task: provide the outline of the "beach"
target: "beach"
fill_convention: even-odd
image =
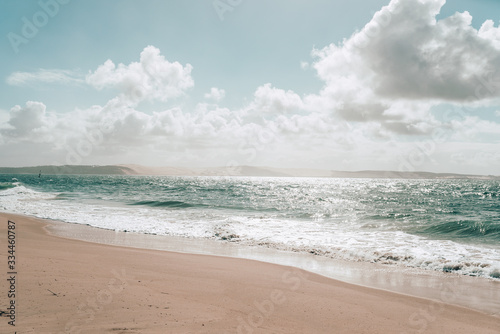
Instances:
[[[8,300],[3,297],[0,310],[8,312],[2,316],[0,327],[2,333],[290,333],[499,333],[500,319],[469,309],[447,304],[445,300],[433,301],[345,283],[291,267],[244,259],[141,249],[99,244],[48,235],[44,227],[51,222],[13,214],[0,214],[2,240],[7,240],[8,220],[14,222],[16,235],[15,327],[9,325]],[[7,244],[2,241],[1,258],[7,263]],[[4,278],[1,288],[4,295],[10,287]]]
[[[500,1],[392,0],[362,1],[255,1],[227,0],[197,1],[93,1],[39,0],[35,1],[0,1],[4,38],[0,109],[0,334],[203,333],[226,334],[324,333],[409,334],[435,333],[500,334],[500,25],[494,13],[500,13]]]

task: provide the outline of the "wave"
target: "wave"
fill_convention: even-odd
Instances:
[[[77,198],[78,196],[77,194],[69,193],[59,193],[51,200],[65,200]]]
[[[425,197],[422,193],[421,181],[415,181],[416,196],[409,198],[405,189],[382,188],[382,190],[369,190],[373,181],[344,181],[340,184],[327,180],[312,184],[305,179],[303,187],[274,180],[268,188],[259,181],[222,181],[218,179],[165,178],[153,179],[142,177],[67,176],[55,178],[53,182],[33,176],[19,176],[20,183],[5,175],[0,181],[0,210],[25,214],[122,231],[203,239],[210,239],[305,253],[357,262],[370,262],[500,279],[500,223],[498,215],[500,204],[495,196],[498,188],[472,189],[471,194],[480,194],[488,198],[470,198],[458,200],[450,195],[438,193]],[[437,180],[433,187],[446,190],[447,182]],[[394,181],[380,181],[380,185],[389,187]],[[353,185],[363,190],[352,191]],[[376,195],[380,200],[369,200]],[[413,200],[420,201],[416,207]],[[429,198],[427,203],[420,198]]]
[[[434,236],[450,236],[450,237],[463,239],[468,238],[486,238],[500,241],[500,226],[499,222],[487,221],[459,220],[455,221],[446,222],[427,227],[419,232]]]
[[[143,201],[138,201],[128,204],[134,206],[146,206],[160,208],[209,208],[221,210],[250,211],[248,212],[279,212],[280,210],[276,208],[256,208],[243,206],[233,205],[222,205],[195,203],[188,203],[188,202],[172,200],[168,201],[164,201],[142,200]],[[308,214],[304,217],[310,218],[314,215]],[[300,216],[297,218],[301,218]]]
[[[206,205],[202,204],[196,204],[188,203],[181,201],[150,201],[146,200],[144,201],[139,201],[129,204],[130,205],[144,206],[157,207],[179,208],[201,207],[206,207]]]
[[[364,247],[353,247],[352,239],[341,235],[337,236],[345,241],[338,241],[334,244],[309,240],[280,242],[271,238],[258,238],[246,236],[230,225],[228,226],[218,226],[212,232],[211,238],[225,242],[238,243],[249,246],[259,246],[284,251],[300,253],[307,253],[319,256],[356,262],[366,262],[444,272],[476,277],[481,277],[493,279],[500,279],[500,261],[490,259],[497,258],[492,249],[479,248],[472,246],[464,247],[459,244],[451,242],[444,244],[436,240],[428,240],[409,235],[390,233],[389,239],[393,240],[404,239],[408,241],[404,248],[393,247],[380,244],[377,248],[373,240],[363,239],[364,243],[372,244]],[[378,234],[378,240],[382,239],[383,234]],[[433,249],[440,249],[440,252],[432,252]]]
[[[17,187],[20,184],[17,182],[0,182],[0,191],[9,189]]]

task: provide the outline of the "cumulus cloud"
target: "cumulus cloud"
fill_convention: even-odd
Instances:
[[[258,87],[254,94],[254,101],[251,107],[260,112],[277,114],[297,112],[299,110],[304,108],[304,105],[300,96],[291,90],[285,91],[285,90],[273,87],[270,83],[268,83]]]
[[[7,84],[14,86],[23,86],[33,84],[80,84],[85,82],[84,77],[80,73],[73,71],[57,69],[40,69],[35,72],[14,72],[7,77],[6,80]]]
[[[225,96],[225,90],[214,87],[212,87],[209,93],[204,94],[204,98],[213,100],[217,102],[222,100]]]
[[[128,65],[120,64],[117,66],[109,59],[95,71],[86,76],[87,83],[98,89],[101,89],[110,87],[119,89],[122,98],[132,102],[139,102],[146,99],[164,101],[180,96],[188,89],[194,86],[194,82],[191,76],[192,67],[189,63],[184,66],[178,62],[170,62],[161,54],[159,49],[153,46],[148,46],[140,53],[140,62],[133,62]]]
[[[312,54],[316,60],[311,64],[325,85],[318,94],[312,94],[303,98],[306,110],[327,111],[337,119],[353,123],[371,123],[367,126],[359,124],[355,126],[367,129],[374,138],[392,138],[396,136],[423,136],[431,134],[435,129],[448,126],[437,120],[430,110],[435,105],[442,103],[492,105],[500,94],[500,30],[490,21],[486,21],[478,31],[471,24],[472,18],[468,12],[458,13],[438,21],[436,17],[445,0],[393,0],[376,13],[362,29],[340,43],[333,43],[321,49],[313,49]]]
[[[11,109],[9,119],[7,123],[9,127],[1,130],[2,134],[6,136],[21,139],[32,139],[36,141],[40,139],[39,135],[49,123],[47,119],[46,111],[46,107],[43,103],[39,102],[28,101],[24,107],[17,105]]]
[[[48,150],[64,155],[57,162],[61,164],[93,163],[93,159],[129,156],[133,159],[150,162],[161,158],[167,163],[171,163],[176,159],[182,159],[191,154],[193,160],[202,161],[207,157],[200,153],[212,150],[217,151],[230,150],[234,152],[240,142],[255,138],[255,125],[240,123],[229,109],[211,105],[205,105],[194,112],[187,112],[177,107],[150,113],[143,112],[119,98],[114,98],[103,106],[96,106],[83,110],[76,110],[63,114],[53,115],[47,114],[45,104],[38,102],[28,102],[25,107],[15,106],[11,111],[7,126],[1,129],[0,133],[7,143],[15,145],[28,141],[33,145],[40,143],[50,144]],[[176,152],[182,152],[182,154],[172,154]]]
[[[498,28],[494,28],[492,22],[487,21],[479,31],[471,26],[472,18],[468,12],[457,13],[450,17],[436,21],[436,17],[446,0],[394,0],[387,6],[383,7],[363,29],[344,41],[340,45],[332,44],[320,50],[315,50],[314,54],[318,59],[314,65],[320,78],[324,80],[328,86],[326,90],[338,97],[349,91],[362,89],[379,98],[421,100],[430,99],[452,101],[468,101],[500,96],[500,82],[497,75],[491,83],[491,73],[496,73],[500,63],[500,34]],[[489,77],[491,87],[483,87]]]
[[[436,17],[445,1],[439,0],[393,0],[389,5],[381,9],[364,28],[339,44],[332,44],[313,52],[314,62],[301,67],[315,69],[324,86],[319,93],[304,96],[266,83],[256,88],[252,99],[239,108],[223,108],[216,104],[226,96],[223,89],[213,87],[203,97],[208,100],[191,109],[184,106],[144,112],[137,103],[144,100],[168,101],[186,94],[194,84],[191,65],[167,61],[157,48],[148,45],[141,53],[139,62],[117,65],[110,59],[86,76],[86,83],[98,89],[115,88],[119,94],[104,104],[57,114],[48,113],[42,102],[28,102],[25,107],[15,106],[10,112],[4,127],[0,131],[0,142],[15,144],[27,141],[50,144],[50,148],[62,154],[59,163],[110,163],[139,161],[144,164],[183,165],[221,165],[232,160],[239,164],[262,165],[279,163],[291,165],[303,164],[340,169],[358,169],[362,168],[393,169],[406,159],[418,170],[431,170],[439,163],[445,165],[450,161],[473,159],[474,148],[482,148],[490,154],[476,160],[498,163],[498,156],[490,157],[500,139],[500,124],[464,114],[454,119],[436,118],[431,110],[438,104],[455,105],[462,102],[478,101],[486,105],[499,95],[500,72],[495,72],[500,60],[500,30],[487,20],[479,30],[472,28],[470,14],[461,12],[437,22]],[[9,77],[11,84],[33,82],[28,75],[14,74]],[[64,74],[59,80],[52,70],[54,77],[38,75],[47,82],[64,82]],[[437,141],[439,131],[445,131],[445,141]],[[415,156],[424,156],[417,166],[411,158]]]

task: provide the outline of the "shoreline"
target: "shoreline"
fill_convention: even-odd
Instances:
[[[96,333],[301,333],[418,333],[498,333],[500,318],[462,307],[451,305],[453,290],[442,290],[441,300],[429,300],[346,283],[292,267],[252,260],[223,256],[203,255],[101,244],[51,235],[44,227],[52,223],[41,219],[0,212],[0,234],[6,239],[7,219],[15,220],[17,231],[17,252],[19,260],[17,332],[23,333]],[[11,330],[4,315],[0,327]],[[1,257],[7,262],[7,248],[0,250]],[[7,302],[3,299],[0,310],[5,310]],[[6,281],[2,280],[2,292],[6,289]]]
[[[258,246],[252,246],[206,239],[188,238],[131,232],[116,231],[88,225],[58,221],[49,221],[52,223],[46,227],[48,233],[61,237],[101,244],[181,253],[218,256],[254,260],[262,262],[293,267],[346,283],[382,290],[405,295],[439,301],[443,298],[443,291],[453,291],[453,299],[448,298],[447,303],[468,308],[491,315],[500,315],[500,281],[482,277],[473,277],[455,273],[449,273],[391,265],[363,262],[355,262],[304,253],[280,250]]]

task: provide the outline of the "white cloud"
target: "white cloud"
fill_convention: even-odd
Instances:
[[[7,127],[1,129],[0,131],[7,140],[15,139],[16,140],[29,140],[37,142],[43,140],[43,134],[49,125],[49,121],[46,112],[46,106],[40,102],[28,101],[24,107],[17,105],[11,109],[7,123]]]
[[[85,82],[83,76],[77,72],[73,71],[57,69],[40,69],[35,72],[14,72],[7,77],[6,81],[8,85],[15,86],[23,86],[33,84],[79,84]]]
[[[490,121],[481,119],[475,116],[468,116],[463,119],[459,120],[455,120],[451,122],[451,127],[453,130],[453,134],[452,138],[456,140],[464,141],[493,142],[500,143],[500,123]]]
[[[194,86],[194,82],[191,76],[192,65],[188,64],[184,66],[178,62],[170,62],[160,54],[160,50],[152,46],[148,46],[140,53],[140,62],[133,62],[128,65],[120,64],[117,66],[109,59],[95,71],[87,76],[87,83],[98,89],[110,87],[118,88],[122,94],[121,97],[132,102],[138,102],[146,99],[164,101],[180,96],[188,89]]]
[[[326,90],[335,96],[341,96],[360,89],[368,91],[365,94],[380,98],[418,100],[430,99],[456,101],[468,101],[500,96],[500,85],[498,68],[500,64],[500,34],[497,28],[493,28],[491,23],[485,23],[479,32],[471,26],[471,15],[467,12],[459,13],[436,22],[436,16],[445,2],[444,0],[423,0],[417,1],[393,0],[389,5],[381,9],[366,26],[339,45],[332,44],[313,53],[319,59],[314,65],[319,75],[327,84]],[[490,81],[490,87],[484,87],[483,81]]]
[[[239,164],[264,165],[287,164],[297,166],[329,167],[338,169],[395,169],[395,156],[404,156],[416,149],[413,142],[399,142],[393,132],[377,122],[347,122],[336,119],[326,113],[311,112],[306,114],[274,113],[274,117],[256,122],[245,115],[253,110],[232,110],[211,104],[199,104],[195,110],[188,112],[180,108],[173,108],[150,113],[141,111],[119,98],[114,98],[105,105],[56,115],[47,113],[45,105],[39,102],[28,102],[25,107],[15,106],[10,113],[9,127],[0,131],[6,144],[17,144],[28,143],[52,158],[45,163],[76,164],[94,164],[125,162],[136,162],[153,165],[223,165],[232,160]],[[478,146],[488,136],[499,141],[500,124],[473,118],[451,122],[452,133],[460,133],[460,137],[448,137],[447,142],[467,142],[472,149],[474,141]],[[434,143],[435,148],[430,157],[416,168],[427,170],[434,168],[433,161],[448,154],[444,147],[455,153],[460,152],[460,144],[451,145]],[[42,149],[38,144],[45,144]]]
[[[498,27],[494,28],[494,22],[491,20],[486,20],[482,25],[480,29],[479,28],[478,36],[484,39],[492,42],[497,49],[500,49],[500,28]]]
[[[254,100],[251,106],[251,108],[259,112],[274,114],[291,113],[296,112],[304,108],[304,105],[300,96],[292,91],[291,90],[285,91],[285,90],[272,87],[270,83],[268,83],[258,87],[254,94]]]
[[[370,132],[374,137],[387,138],[397,135],[429,135],[435,129],[442,126],[430,112],[432,106],[443,102],[492,105],[500,95],[500,42],[500,30],[489,21],[485,22],[479,31],[471,26],[471,17],[469,13],[457,13],[450,17],[437,21],[436,16],[446,1],[442,0],[392,0],[389,5],[382,8],[362,29],[338,44],[331,44],[321,49],[314,49],[312,53],[316,60],[312,65],[325,85],[319,93],[304,97],[305,109],[311,111],[328,111],[338,119],[356,123],[372,123]]]
[[[204,98],[209,99],[211,99],[217,102],[222,100],[225,96],[225,90],[214,87],[212,87],[209,93],[204,94]]]
[[[203,97],[210,100],[199,104],[192,110],[181,107],[145,112],[139,108],[142,100],[166,101],[183,95],[194,85],[191,75],[192,65],[167,61],[156,47],[148,46],[142,51],[139,62],[115,65],[110,59],[86,77],[86,82],[97,89],[116,88],[120,93],[104,105],[58,114],[49,113],[41,102],[28,102],[25,107],[16,106],[11,111],[0,140],[8,144],[42,143],[59,154],[61,163],[99,163],[136,162],[155,165],[222,165],[234,159],[238,164],[261,165],[286,165],[341,169],[397,169],[403,158],[424,157],[414,167],[420,170],[434,170],[461,161],[460,172],[474,165],[474,149],[487,153],[476,160],[498,167],[498,155],[492,156],[500,140],[500,123],[462,114],[454,120],[439,121],[430,109],[437,104],[455,105],[459,102],[492,104],[491,97],[498,97],[499,72],[495,72],[500,60],[500,30],[487,20],[478,31],[470,25],[471,19],[467,12],[438,21],[434,18],[445,1],[427,0],[394,0],[378,12],[366,26],[339,45],[332,44],[320,50],[314,50],[315,62],[309,64],[325,84],[319,93],[302,96],[291,90],[285,90],[267,83],[257,87],[250,102],[236,109],[222,108],[215,103],[222,100],[226,94],[223,89],[213,87]],[[446,132],[443,142],[436,139],[438,131]]]

